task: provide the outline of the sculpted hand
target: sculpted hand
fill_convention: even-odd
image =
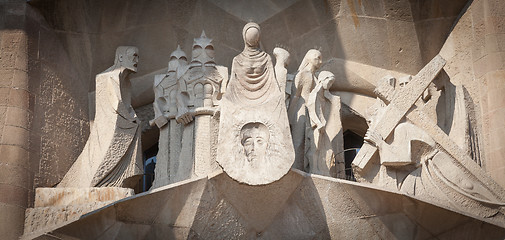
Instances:
[[[365,136],[364,140],[375,146],[380,149],[381,146],[384,141],[380,135],[376,132],[370,129],[368,129],[365,135]]]
[[[150,126],[153,127],[155,125],[159,128],[163,127],[167,122],[168,124],[168,119],[164,116],[158,116],[158,117],[154,119],[149,121]]]
[[[189,112],[187,108],[185,108],[180,110],[176,117],[176,121],[179,123],[187,124],[193,121],[193,117],[191,113]]]

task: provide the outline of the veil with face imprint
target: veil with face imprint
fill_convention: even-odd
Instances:
[[[233,59],[231,78],[221,102],[221,108],[219,138],[217,161],[230,177],[240,182],[252,185],[268,184],[278,180],[288,172],[294,160],[294,154],[285,104],[284,90],[280,89],[275,75],[271,57],[259,48],[259,37],[260,27],[255,23],[247,23],[243,29],[244,45],[244,50]]]

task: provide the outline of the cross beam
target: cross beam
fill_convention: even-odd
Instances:
[[[432,81],[437,76],[447,62],[439,55],[437,55],[415,76],[413,78],[405,87],[397,89],[397,92],[385,110],[385,113],[374,121],[378,121],[372,126],[374,131],[380,135],[384,139],[388,137],[393,131],[396,126],[412,107]],[[377,148],[369,143],[365,142],[356,156],[352,163],[354,167],[360,170],[364,169],[372,158],[377,152]]]

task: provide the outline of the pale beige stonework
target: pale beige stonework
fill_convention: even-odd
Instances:
[[[98,1],[9,0],[0,2],[0,212],[0,237],[15,240],[25,231],[25,238],[183,239],[188,238],[278,239],[282,238],[429,239],[505,239],[503,215],[505,176],[505,87],[504,2],[493,0],[414,1],[408,0],[351,1],[295,0],[280,1],[212,0],[144,0]],[[221,134],[228,133],[230,104],[226,105],[235,76],[228,74],[240,72],[233,59],[245,49],[241,29],[252,20],[263,29],[258,47],[273,57],[268,66],[279,89],[279,107],[258,111],[263,118],[288,112],[289,125],[280,117],[283,129],[271,135],[269,126],[242,114],[243,124],[234,128],[236,141]],[[101,73],[114,59],[114,50],[124,44],[137,46],[142,55],[137,73],[131,77],[131,92],[122,91],[126,112],[104,101]],[[287,142],[294,145],[279,168],[258,175],[267,183],[251,186],[238,182],[259,177],[232,161],[220,174],[218,138],[235,143],[243,162],[275,161],[266,142]],[[156,143],[159,147],[152,191],[115,202],[126,195],[113,191],[118,197],[100,202],[88,187],[112,185],[133,187],[140,193],[141,153],[152,156]],[[418,87],[419,73],[438,54],[447,61],[440,72]],[[348,155],[360,147],[354,173],[358,183],[323,176],[353,179]],[[51,188],[82,183],[82,189],[59,188],[40,194],[39,187]],[[91,164],[82,164],[83,155],[99,153],[111,154],[107,157],[90,157]],[[336,77],[331,86],[317,85],[331,73]],[[100,151],[93,150],[99,138],[103,140]],[[292,166],[312,175],[288,171]],[[108,204],[114,204],[91,214],[92,210]],[[39,206],[42,200],[56,206]],[[248,105],[234,103],[232,109]],[[361,138],[365,138],[366,144],[360,148]],[[170,54],[180,44],[179,52]]]
[[[221,83],[228,81],[227,67],[216,65],[214,58],[214,47],[211,39],[206,36],[203,30],[201,36],[194,39],[191,59],[188,65],[186,54],[179,48],[171,54],[167,73],[154,76],[155,85],[154,89],[156,100],[153,104],[155,116],[150,122],[160,128],[159,148],[153,189],[158,187],[188,179],[204,176],[218,169],[216,158],[219,118],[219,108],[221,89]]]
[[[31,239],[35,237],[48,232],[77,220],[83,215],[93,211],[114,202],[134,195],[133,189],[106,187],[98,188],[37,188],[36,192],[34,208],[27,208],[24,228],[24,233],[22,239]]]
[[[310,123],[310,128],[308,132],[308,140],[305,144],[309,144],[308,151],[306,152],[308,161],[308,167],[305,171],[325,176],[329,176],[341,178],[345,178],[343,135],[342,126],[340,118],[341,101],[339,96],[334,96],[329,90],[335,80],[333,73],[326,71],[322,71],[318,77],[316,85],[309,95],[307,105],[307,110]]]
[[[259,48],[259,44],[261,31],[259,25],[253,23],[249,23],[244,26],[242,33],[244,44],[244,50],[232,62],[230,81],[226,84],[223,83],[222,88],[226,88],[221,103],[221,110],[217,161],[228,175],[239,182],[254,185],[268,184],[278,180],[288,172],[294,160],[295,155],[293,148],[285,104],[285,90],[284,85],[285,79],[281,80],[276,78],[272,61],[270,55]],[[279,73],[279,77],[286,77]]]
[[[142,194],[120,201],[87,215],[76,221],[52,231],[35,239],[53,236],[64,239],[77,238],[94,239],[100,237],[108,239],[232,239],[363,239],[489,239],[499,238],[505,234],[505,223],[479,217],[471,217],[453,208],[427,202],[423,199],[380,188],[338,179],[307,174],[297,170],[292,170],[278,181],[268,185],[254,186],[239,183],[223,172],[204,178],[198,178],[159,188],[147,194]],[[153,208],[142,209],[137,206],[149,205]]]
[[[140,123],[131,105],[131,84],[129,78],[129,74],[137,71],[138,48],[122,46],[117,49],[114,65],[96,77],[96,95],[95,120],[88,141],[81,154],[57,187],[92,187],[96,186],[127,187],[134,187],[143,171],[140,138]]]
[[[418,85],[413,85],[408,78],[401,79],[398,84],[399,88],[395,89],[395,79],[390,77],[383,78],[376,89],[379,104],[373,106],[370,126],[365,138],[368,145],[360,151],[353,162],[355,173],[359,182],[369,182],[387,189],[399,191],[450,207],[455,208],[470,215],[491,219],[496,222],[505,222],[505,215],[502,208],[505,204],[505,191],[489,177],[485,175],[482,169],[473,161],[444,133],[434,124],[428,125],[423,112],[417,109],[411,109],[407,112],[402,112],[398,110],[409,105],[403,105],[396,99],[401,98],[406,89],[411,93],[416,91],[420,97],[427,86],[426,82],[431,82],[445,63],[442,58],[437,57],[414,78]],[[401,117],[401,121],[395,125],[393,132],[384,134],[393,121]],[[371,152],[372,146],[376,147],[379,151],[379,156]],[[430,78],[422,75],[427,73],[431,73]],[[428,128],[432,131],[426,131],[421,128]]]

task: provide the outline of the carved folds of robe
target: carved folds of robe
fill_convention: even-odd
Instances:
[[[252,185],[267,184],[279,179],[289,171],[294,160],[294,154],[285,104],[284,88],[281,90],[275,75],[271,57],[257,46],[252,48],[246,44],[244,51],[234,58],[232,63],[231,76],[229,83],[221,103],[221,114],[218,153],[217,161],[228,175],[238,181]],[[247,145],[248,137],[265,140],[266,144],[256,148],[255,145]],[[249,23],[244,29],[244,37],[249,26],[259,28],[259,26]],[[260,149],[266,146],[266,150]]]
[[[91,128],[89,138],[84,148],[79,157],[60,183],[57,187],[134,187],[143,173],[140,139],[141,130],[139,121],[136,117],[130,102],[131,100],[130,84],[129,79],[119,81],[121,72],[118,68],[97,75],[96,80],[96,110],[94,123]]]

